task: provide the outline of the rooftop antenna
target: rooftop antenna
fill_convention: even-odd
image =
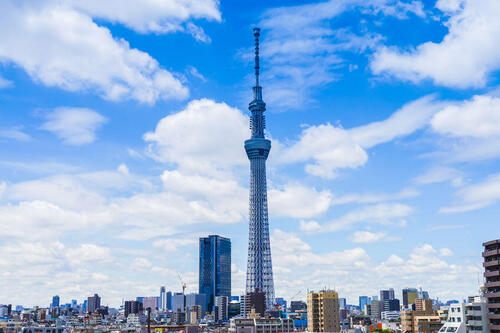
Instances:
[[[253,29],[255,41],[255,79],[256,81],[254,89],[253,87],[254,96],[254,100],[262,100],[262,89],[259,84],[260,67],[259,52],[260,49],[259,46],[260,28],[255,28]]]

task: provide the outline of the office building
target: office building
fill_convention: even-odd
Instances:
[[[287,309],[287,302],[284,298],[280,297],[276,297],[275,299],[275,303],[283,310]]]
[[[418,292],[417,298],[424,299],[429,299],[430,297],[429,298],[429,293],[427,291],[423,291],[421,286],[418,291]]]
[[[484,251],[482,254],[484,261],[483,265],[485,269],[484,275],[485,281],[485,296],[487,300],[488,316],[490,323],[489,328],[492,333],[500,333],[500,239],[497,239],[483,243]]]
[[[397,299],[388,299],[390,300],[386,300],[382,301],[382,311],[400,311],[400,301]]]
[[[230,320],[230,326],[228,332],[231,333],[270,333],[293,332],[294,330],[293,319],[283,318],[235,318]]]
[[[401,316],[400,312],[398,311],[382,311],[381,314],[381,319],[384,320],[398,320]]]
[[[58,295],[54,295],[56,296],[53,296],[52,300],[51,307],[59,307],[60,303],[60,297]]]
[[[373,300],[372,298],[370,305],[370,316],[376,320],[381,318],[382,302],[379,300]]]
[[[345,309],[347,304],[346,303],[346,298],[339,298],[339,309]]]
[[[207,305],[208,305],[207,296],[204,294],[200,294],[193,293],[185,295],[185,309],[189,309],[194,306],[200,306],[201,315],[204,316],[207,312],[211,312]]]
[[[88,297],[87,302],[87,312],[90,313],[94,313],[100,308],[101,304],[101,298],[97,295],[99,294],[94,294],[94,296],[92,296]]]
[[[402,290],[403,302],[404,307],[408,309],[411,305],[415,304],[415,301],[418,297],[418,290],[415,288],[408,288],[408,287]]]
[[[324,290],[319,292],[310,292],[307,296],[307,330],[310,332],[339,332],[340,330],[339,309],[338,296],[337,292],[330,290]]]
[[[186,301],[185,300],[185,295],[182,293],[174,293],[172,297],[172,311],[175,313],[180,311],[181,312],[185,312]]]
[[[247,294],[240,297],[240,314],[245,317],[248,317],[253,308],[255,313],[263,317],[265,313],[266,307],[265,293],[260,291],[257,288],[254,292],[246,293]]]
[[[380,301],[390,300],[394,300],[395,298],[395,293],[393,288],[390,288],[386,290],[380,290]]]
[[[229,239],[215,235],[211,235],[199,239],[199,294],[206,294],[208,305],[208,310],[211,311],[214,304],[215,296],[231,296],[231,243]]]
[[[416,299],[415,304],[416,310],[405,310],[401,312],[401,328],[403,333],[436,333],[442,328],[441,318],[438,312],[433,309],[432,302],[430,299]]]
[[[158,303],[159,310],[164,311],[168,310],[167,309],[167,301],[166,296],[167,298],[166,290],[165,286],[161,286],[160,288],[159,305]]]
[[[142,303],[138,301],[133,300],[129,301],[125,301],[124,308],[124,313],[125,317],[128,317],[129,314],[135,314],[142,313],[144,309],[143,307],[143,303]]]
[[[245,150],[250,161],[249,231],[247,269],[246,292],[252,292],[257,289],[265,293],[266,297],[266,307],[269,311],[273,308],[275,300],[271,252],[269,230],[266,175],[266,161],[271,148],[271,141],[265,138],[265,115],[266,105],[262,99],[262,88],[259,84],[259,43],[260,29],[254,28],[255,46],[255,75],[256,81],[253,90],[253,101],[248,105],[251,113],[250,122],[251,138],[245,141]]]
[[[228,306],[228,318],[232,318],[237,316],[240,315],[241,306],[240,305],[239,298],[238,296],[238,301],[234,300],[231,301]]]
[[[359,296],[359,307],[361,311],[365,311],[365,306],[368,304],[370,304],[371,299],[367,296]]]
[[[142,302],[144,309],[151,308],[151,310],[158,310],[159,298],[158,296],[151,296],[147,297],[143,297],[142,299]]]
[[[307,309],[307,305],[305,302],[301,301],[291,301],[290,304],[290,311],[292,312],[296,312],[301,310],[305,310]]]

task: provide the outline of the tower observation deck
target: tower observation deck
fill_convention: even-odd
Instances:
[[[265,138],[264,132],[265,126],[265,115],[266,106],[262,98],[262,88],[259,84],[259,73],[260,69],[259,58],[259,46],[260,28],[253,29],[255,40],[255,76],[256,82],[253,88],[253,99],[249,105],[251,116],[250,120],[251,138],[245,141],[245,149],[250,162],[250,184],[249,207],[249,233],[246,290],[248,292],[252,292],[256,289],[265,293],[266,297],[266,310],[272,310],[274,303],[274,287],[269,230],[266,173],[266,161],[271,148],[271,141]]]

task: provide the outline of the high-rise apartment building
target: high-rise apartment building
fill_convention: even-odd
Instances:
[[[215,299],[215,309],[217,309],[217,317],[219,321],[227,321],[228,319],[228,302],[229,298],[226,296],[216,296]]]
[[[437,333],[441,329],[442,325],[441,318],[437,311],[434,310],[430,299],[416,299],[415,304],[416,310],[406,310],[401,312],[401,325],[402,333]]]
[[[486,299],[481,296],[470,296],[466,303],[454,303],[450,304],[444,324],[439,333],[445,333],[449,332],[458,333],[476,333],[482,332],[489,333],[486,303]]]
[[[124,313],[125,317],[128,317],[129,314],[137,314],[143,312],[143,303],[135,300],[130,300],[132,301],[125,301],[124,309]]]
[[[485,281],[485,296],[487,299],[488,316],[490,323],[489,328],[492,333],[500,333],[500,239],[497,239],[483,243],[484,251],[482,254],[484,261],[483,265],[485,269],[484,275]]]
[[[380,301],[391,300],[395,299],[395,293],[393,288],[390,288],[386,290],[380,290]]]
[[[87,311],[88,313],[92,313],[96,312],[96,310],[100,308],[101,304],[101,298],[97,295],[99,294],[94,294],[94,296],[92,296],[88,297],[87,302]]]
[[[209,236],[200,238],[199,259],[199,294],[205,294],[207,298],[208,310],[211,311],[214,305],[215,296],[231,296],[231,244],[230,239],[214,235]]]
[[[310,332],[340,332],[339,307],[337,292],[330,290],[324,290],[319,292],[310,292],[307,296],[307,323],[308,325],[307,330]]]
[[[265,313],[266,307],[266,297],[265,293],[257,289],[253,292],[248,292],[240,297],[240,314],[246,318],[251,313],[253,308],[255,313],[256,313],[263,317]]]
[[[255,46],[255,74],[256,82],[253,88],[253,99],[248,106],[251,113],[250,122],[251,138],[245,141],[245,150],[250,161],[249,232],[247,269],[246,292],[252,292],[257,289],[265,293],[267,310],[272,310],[275,300],[269,229],[266,172],[266,161],[271,148],[271,141],[265,138],[265,115],[266,105],[262,98],[262,88],[259,84],[259,43],[260,29],[254,28]]]
[[[418,290],[415,288],[409,288],[407,287],[402,290],[403,302],[404,307],[407,308],[412,305],[415,304],[415,301],[418,297]]]

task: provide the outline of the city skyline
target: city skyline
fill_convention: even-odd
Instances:
[[[0,2],[0,204],[0,304],[47,305],[55,294],[64,302],[99,294],[104,304],[115,306],[138,295],[157,296],[160,286],[181,293],[181,280],[187,284],[186,293],[198,292],[199,237],[215,234],[232,240],[232,295],[242,295],[246,287],[249,173],[243,142],[250,137],[248,108],[253,81],[253,27],[261,27],[261,83],[268,108],[266,135],[273,147],[267,163],[270,238],[276,297],[290,298],[302,290],[298,298],[304,300],[306,290],[332,286],[353,305],[360,295],[377,296],[380,289],[394,288],[399,300],[403,287],[422,287],[435,299],[462,299],[475,294],[482,279],[482,242],[500,237],[483,235],[498,223],[500,192],[499,160],[500,100],[498,71],[500,64],[498,1],[419,1],[255,1],[250,4],[231,1],[192,0],[192,6],[166,9],[151,2],[138,9],[126,0],[118,11],[113,5],[49,0],[42,3],[9,0]]]

